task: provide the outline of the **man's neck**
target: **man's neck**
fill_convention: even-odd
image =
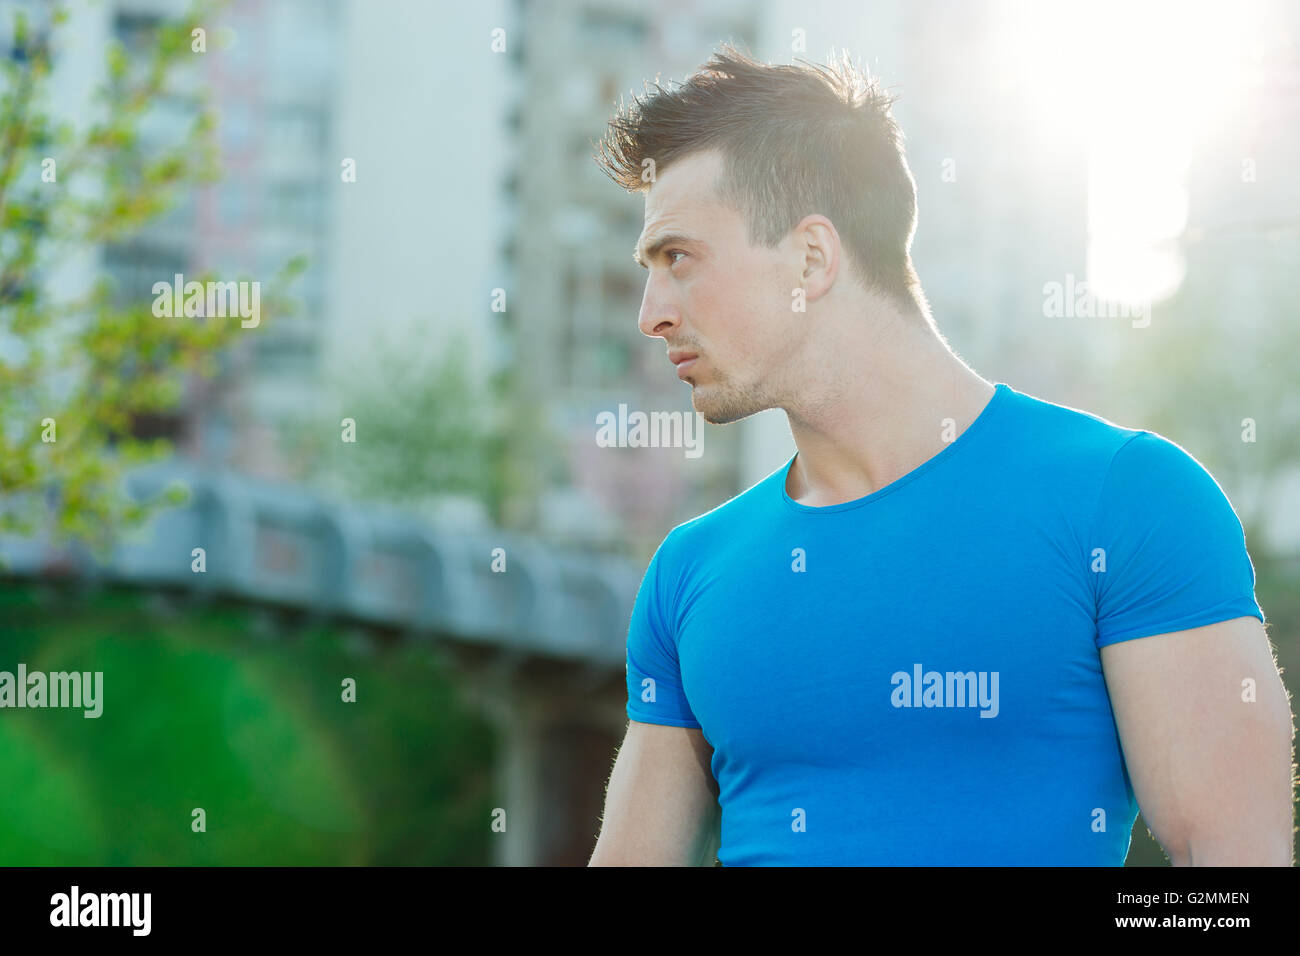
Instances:
[[[816,384],[786,410],[798,453],[787,477],[786,494],[803,505],[822,507],[856,500],[895,482],[933,457],[964,432],[987,406],[995,387],[970,369],[931,332],[899,323],[886,323],[877,332],[826,350],[826,374],[807,377]],[[947,430],[945,419],[954,420]]]

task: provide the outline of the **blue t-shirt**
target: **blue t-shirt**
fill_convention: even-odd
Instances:
[[[999,382],[988,404],[967,430],[918,468],[862,499],[816,508],[791,500],[784,487],[791,462],[719,507],[672,529],[655,552],[637,594],[627,641],[627,716],[641,722],[700,729],[711,746],[722,814],[719,860],[728,865],[1123,865],[1137,809],[1104,680],[1099,648],[1109,644],[1262,613],[1254,597],[1254,572],[1237,515],[1213,477],[1181,447],[1150,431],[1123,428],[1095,415],[1037,399]]]

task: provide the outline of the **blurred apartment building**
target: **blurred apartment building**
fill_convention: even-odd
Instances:
[[[159,277],[210,270],[223,278],[248,276],[262,282],[264,296],[277,269],[296,255],[307,255],[309,268],[291,289],[299,311],[277,316],[234,357],[236,389],[218,394],[199,381],[179,423],[185,450],[203,460],[265,475],[278,475],[287,467],[274,428],[308,403],[329,320],[325,290],[331,264],[327,243],[332,215],[332,166],[329,148],[339,81],[340,7],[336,1],[280,0],[270,3],[235,3],[209,34],[209,55],[197,58],[196,69],[183,73],[182,95],[164,102],[154,128],[160,141],[174,137],[194,111],[191,95],[202,87],[218,117],[217,135],[223,177],[214,185],[187,192],[170,213],[127,243],[108,245],[102,265],[124,289],[143,290]],[[183,13],[184,3],[116,0],[106,26],[131,51],[147,49],[157,17]]]
[[[175,207],[126,241],[77,251],[46,280],[55,288],[78,289],[104,273],[113,278],[122,301],[149,301],[153,282],[210,271],[219,278],[261,280],[264,298],[278,269],[296,255],[308,258],[308,269],[285,289],[298,308],[247,332],[223,360],[223,374],[217,382],[195,380],[177,413],[144,424],[149,433],[175,438],[181,453],[207,464],[271,478],[293,477],[298,467],[284,441],[284,429],[335,401],[334,382],[372,376],[382,347],[433,357],[452,328],[469,335],[466,363],[481,369],[497,351],[489,308],[491,288],[501,285],[500,234],[504,226],[500,163],[507,65],[488,51],[489,27],[503,21],[504,4],[486,3],[470,11],[412,0],[392,0],[380,8],[363,0],[230,0],[205,27],[207,49],[177,66],[169,95],[158,99],[141,126],[144,151],[176,143],[189,128],[201,92],[215,116],[220,181],[180,192]],[[94,91],[104,81],[109,44],[120,41],[135,64],[143,64],[159,22],[187,12],[188,0],[71,0],[69,21],[54,32],[51,112],[84,126],[91,121]],[[3,0],[0,30],[8,31],[14,9],[23,8],[38,32],[49,33],[51,5],[39,0]],[[475,57],[464,42],[443,45],[439,37],[481,36]],[[355,170],[354,180],[343,175],[345,162]]]
[[[657,73],[685,75],[724,36],[750,43],[754,28],[751,4],[686,4],[669,23],[634,3],[490,3],[468,10],[407,0],[377,6],[356,0],[233,0],[208,32],[208,53],[177,73],[176,94],[159,102],[142,131],[146,142],[173,143],[187,127],[201,89],[216,114],[221,181],[183,194],[174,209],[129,240],[82,252],[58,280],[74,286],[108,272],[125,298],[144,298],[157,280],[211,270],[220,277],[269,279],[289,257],[306,253],[311,266],[288,290],[301,305],[297,315],[277,316],[232,353],[220,384],[197,381],[175,416],[149,423],[151,432],[176,439],[183,455],[268,478],[293,475],[281,429],[331,397],[328,382],[364,372],[380,345],[435,354],[453,329],[469,337],[468,363],[482,376],[504,360],[517,363],[527,404],[542,410],[564,467],[547,482],[534,529],[558,541],[616,548],[630,535],[650,547],[675,523],[713,506],[735,491],[735,429],[711,430],[698,460],[678,449],[597,448],[595,415],[601,410],[690,411],[689,388],[676,379],[662,349],[635,328],[644,277],[630,257],[641,222],[641,198],[625,194],[601,175],[591,156],[615,100]],[[55,56],[58,112],[84,116],[113,39],[141,58],[160,19],[184,13],[184,0],[109,0],[74,4]],[[341,183],[342,159],[356,160],[356,182]],[[507,291],[506,314],[490,309],[496,289]],[[497,29],[504,30],[505,56],[491,45]],[[38,23],[44,5],[28,2]]]
[[[178,66],[166,94],[156,99],[140,125],[140,149],[146,156],[178,144],[192,125],[201,90],[218,118],[215,139],[223,177],[217,183],[178,191],[175,206],[135,235],[94,248],[76,250],[45,279],[53,289],[78,290],[102,274],[112,278],[119,302],[150,301],[153,283],[181,274],[187,281],[209,270],[221,280],[260,280],[263,294],[278,267],[296,255],[306,254],[311,264],[291,289],[301,311],[259,328],[225,358],[225,388],[195,380],[177,412],[140,423],[142,433],[175,439],[183,453],[217,466],[230,466],[258,474],[275,475],[284,471],[273,427],[309,399],[324,336],[331,214],[328,150],[337,86],[340,5],[336,0],[233,3],[224,17],[203,24],[206,48]],[[50,112],[84,130],[94,119],[94,94],[105,79],[109,44],[120,42],[135,70],[145,66],[159,21],[186,12],[184,0],[113,0],[68,3],[69,21],[50,32],[51,3],[7,0],[0,11],[7,32],[15,9],[24,8],[35,31],[53,37]]]

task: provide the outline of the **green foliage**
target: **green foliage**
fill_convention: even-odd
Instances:
[[[323,393],[331,396],[330,402],[314,409],[312,416],[290,430],[286,440],[304,466],[304,479],[350,499],[375,501],[416,510],[448,495],[479,501],[492,521],[508,524],[507,503],[531,498],[538,474],[518,467],[520,443],[544,434],[537,409],[521,411],[514,397],[515,380],[509,368],[481,379],[466,360],[470,346],[464,333],[453,332],[437,357],[393,341],[377,346],[367,367],[355,366],[324,384]],[[341,441],[341,422],[346,417],[356,421],[356,443]]]
[[[0,865],[487,865],[491,848],[492,772],[497,744],[492,728],[464,705],[452,679],[423,645],[401,645],[376,654],[359,654],[337,628],[280,626],[269,641],[251,611],[190,605],[161,613],[136,595],[110,591],[79,598],[71,593],[0,585],[0,620],[6,621],[3,669],[102,671],[102,716],[88,720],[76,709],[12,710],[0,722],[0,768],[24,785],[0,787]],[[341,700],[342,677],[356,679],[356,701]],[[207,832],[191,830],[193,808],[206,810]]]
[[[47,36],[34,31],[21,10],[14,15],[15,56],[0,60],[0,404],[0,532],[82,538],[99,552],[107,548],[117,529],[141,524],[158,506],[182,499],[176,489],[145,503],[131,502],[120,489],[123,469],[168,455],[170,442],[136,437],[136,426],[143,417],[176,408],[191,376],[217,373],[215,357],[243,331],[238,320],[155,318],[150,298],[122,301],[124,294],[102,275],[83,293],[63,297],[50,280],[56,268],[99,244],[132,236],[171,207],[183,191],[217,179],[214,116],[204,99],[175,91],[176,75],[191,63],[190,28],[214,14],[215,5],[202,2],[181,19],[159,26],[147,57],[134,57],[116,42],[107,56],[108,75],[83,123],[55,122],[47,107],[52,48],[67,17],[58,10]],[[151,108],[167,97],[192,105],[193,122],[179,140],[161,148],[140,134]],[[263,321],[290,306],[274,292],[304,268],[296,259],[277,276],[260,309]],[[47,158],[54,161],[52,182],[47,176]]]

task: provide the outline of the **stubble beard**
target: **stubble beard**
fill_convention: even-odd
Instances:
[[[708,423],[718,425],[736,422],[774,406],[760,389],[751,385],[738,385],[716,370],[711,368],[711,379],[708,383],[692,387],[692,406]]]

